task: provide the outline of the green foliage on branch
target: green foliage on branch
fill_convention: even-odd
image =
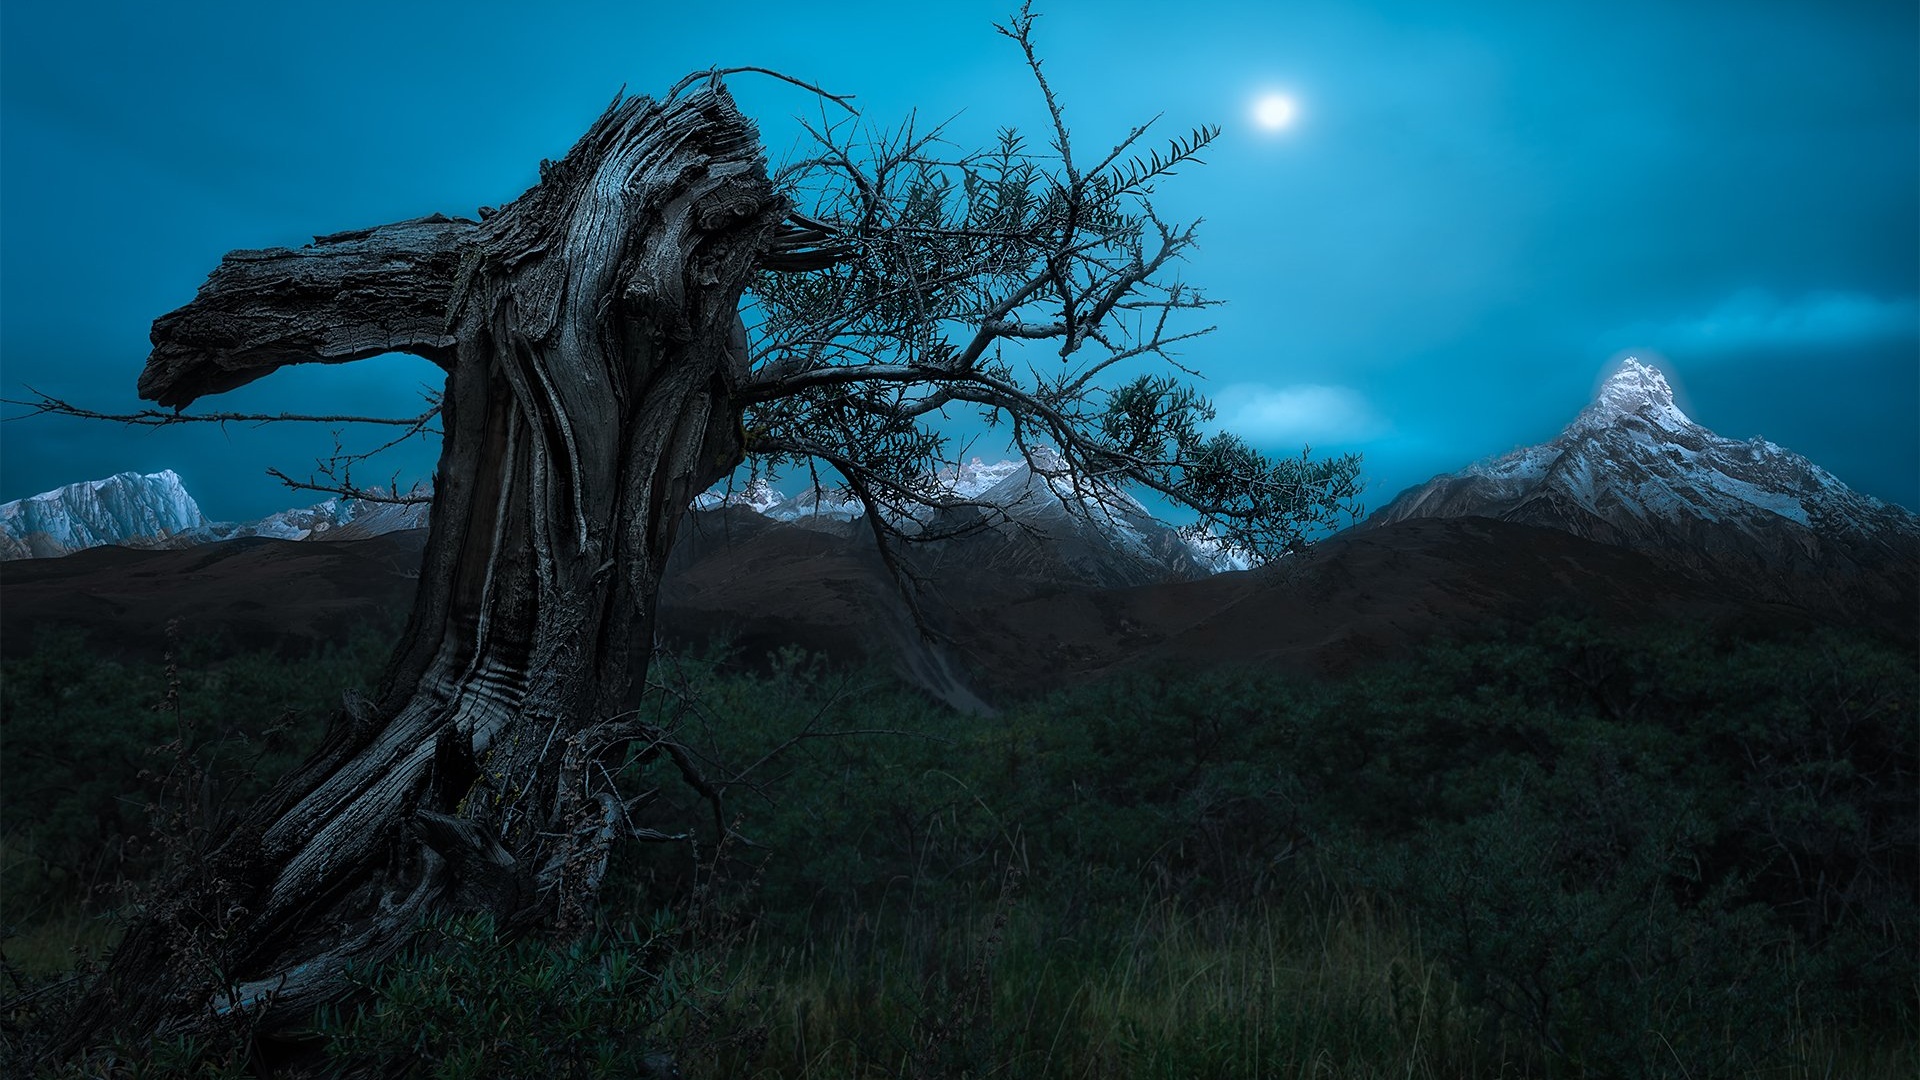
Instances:
[[[1271,556],[1356,508],[1359,458],[1272,460],[1233,434],[1201,434],[1214,410],[1179,377],[1197,377],[1179,358],[1179,348],[1211,331],[1187,320],[1216,303],[1179,275],[1200,224],[1163,221],[1152,205],[1157,185],[1201,159],[1220,131],[1208,124],[1150,145],[1151,120],[1129,129],[1103,153],[1088,155],[1075,140],[1036,53],[1030,5],[998,30],[1020,47],[1049,128],[1043,146],[1009,127],[985,150],[952,146],[943,129],[909,121],[892,133],[861,129],[857,118],[810,127],[811,143],[772,177],[794,208],[751,292],[750,372],[734,396],[745,408],[746,447],[760,468],[827,467],[867,506],[882,538],[915,536],[923,508],[953,509],[965,502],[952,491],[956,423],[1005,432],[1009,441],[1079,512],[1096,512],[1134,483],[1188,508],[1240,548]]]

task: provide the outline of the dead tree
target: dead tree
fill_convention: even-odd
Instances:
[[[938,480],[945,440],[929,423],[947,408],[974,407],[999,417],[1063,490],[1133,479],[1193,507],[1246,545],[1272,552],[1352,497],[1354,461],[1266,460],[1230,436],[1203,434],[1206,402],[1159,374],[1112,379],[1167,354],[1169,316],[1206,303],[1168,276],[1194,232],[1161,224],[1143,201],[1153,184],[1214,137],[1204,128],[1157,154],[1129,156],[1144,127],[1096,162],[1077,161],[1046,79],[1038,78],[1056,127],[1049,153],[1033,155],[1010,133],[990,152],[957,158],[909,128],[858,149],[840,126],[821,124],[816,152],[770,176],[754,126],[738,112],[718,73],[700,73],[660,99],[618,97],[562,160],[542,164],[538,185],[477,221],[436,216],[317,238],[309,247],[231,252],[189,305],[156,320],[139,394],[174,410],[302,362],[343,363],[397,350],[421,355],[447,371],[428,541],[411,618],[376,696],[343,708],[320,749],[159,895],[125,937],[61,1043],[72,1051],[111,1024],[128,1032],[203,1031],[242,1011],[263,1033],[287,1029],[343,993],[346,967],[388,957],[430,912],[489,911],[503,925],[564,930],[587,920],[613,842],[631,830],[604,761],[646,733],[631,718],[647,670],[662,569],[689,502],[755,452],[773,461],[820,460],[867,502],[875,528],[922,537],[940,531],[898,508],[958,503]],[[1039,77],[1025,11],[1006,27]],[[1027,363],[1012,346],[1038,344],[1047,357]],[[751,289],[757,334],[741,317]]]

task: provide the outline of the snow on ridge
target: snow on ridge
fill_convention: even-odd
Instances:
[[[939,475],[942,484],[951,489],[955,496],[966,499],[976,499],[1019,471],[1026,463],[1016,458],[988,464],[976,456],[950,470],[943,470]]]
[[[1702,429],[1675,405],[1671,386],[1661,371],[1628,356],[1616,372],[1603,383],[1594,400],[1575,420],[1568,430],[1619,427],[1626,419],[1637,417],[1662,432],[1688,432]]]
[[[732,486],[726,481],[697,496],[692,505],[695,510],[712,510],[727,506],[743,508],[776,520],[792,522],[814,519],[845,521],[863,516],[866,510],[856,497],[836,487],[811,485],[796,494],[785,494],[774,487],[765,476],[752,476],[744,485]],[[988,464],[976,457],[936,474],[935,494],[943,497],[971,501],[980,499],[1026,466],[1018,459]]]
[[[1757,536],[1781,523],[1868,536],[1887,528],[1920,530],[1920,517],[1854,490],[1808,459],[1760,437],[1740,441],[1719,435],[1687,418],[1673,403],[1671,386],[1659,370],[1630,357],[1568,426],[1548,442],[1520,448],[1437,477],[1393,500],[1378,521],[1433,514],[1522,512],[1539,495],[1549,493],[1566,504],[1636,530],[1687,520],[1716,522]]]
[[[1251,570],[1262,563],[1252,552],[1205,526],[1197,523],[1181,527],[1177,531],[1181,539],[1191,552],[1197,564],[1208,573]]]
[[[0,559],[52,557],[103,545],[182,547],[248,537],[298,541],[359,538],[426,526],[426,504],[391,504],[335,497],[244,523],[209,522],[173,471],[143,476],[132,472],[71,485],[0,506]],[[1048,474],[1065,468],[1064,460],[1042,448],[1032,456],[988,463],[977,456],[939,472],[934,490],[947,499],[992,506],[1058,540],[1086,544],[1180,573],[1246,569],[1258,563],[1249,553],[1201,528],[1175,528],[1156,520],[1144,505],[1119,487],[1093,480],[1075,491],[1070,477]],[[696,511],[736,506],[786,524],[833,528],[864,517],[865,505],[845,491],[813,487],[792,496],[779,491],[762,475],[734,488],[718,485],[691,501]],[[915,515],[898,523],[909,529],[932,524],[930,515]]]
[[[1690,424],[1698,449],[1650,438],[1630,425],[1598,430],[1589,424],[1577,424],[1548,446],[1559,448],[1564,462],[1577,448],[1578,468],[1555,468],[1551,479],[1585,508],[1597,512],[1606,501],[1641,519],[1689,517],[1718,521],[1732,518],[1779,517],[1807,527],[1811,520],[1799,492],[1845,487],[1801,456],[1766,443],[1762,449],[1751,443],[1728,439]],[[1758,482],[1761,469],[1773,473],[1769,483]]]
[[[84,481],[0,506],[0,559],[55,557],[100,546],[181,547],[254,536],[296,541],[341,535],[363,537],[425,526],[426,505],[334,498],[310,506],[280,511],[255,521],[240,523],[209,521],[172,469],[145,475],[129,472],[98,480]]]
[[[1469,474],[1505,484],[1530,486],[1544,478],[1560,455],[1560,451],[1551,445],[1538,445],[1519,448],[1504,454],[1469,465],[1464,472]]]
[[[1766,489],[1756,484],[1716,471],[1707,472],[1705,479],[1711,490],[1732,500],[1736,503],[1766,511],[1795,522],[1802,526],[1811,526],[1811,521],[1803,500],[1789,493]]]
[[[1131,558],[1162,565],[1171,556],[1160,551],[1170,537],[1174,550],[1184,550],[1187,562],[1206,572],[1249,568],[1257,562],[1250,554],[1203,532],[1174,528],[1157,521],[1141,502],[1119,487],[1094,481],[1075,492],[1070,477],[1046,475],[1065,469],[1067,464],[1057,453],[1043,447],[1034,449],[1031,461],[1020,457],[989,463],[976,456],[937,472],[932,494],[939,498],[994,507],[1015,519],[1028,522],[1060,541],[1071,535],[1100,540]],[[855,497],[833,488],[811,486],[793,496],[780,493],[762,477],[755,477],[740,487],[717,486],[695,498],[694,509],[713,510],[728,506],[741,507],[777,521],[813,527],[838,525],[865,517],[865,506]],[[894,523],[908,529],[930,525],[933,519],[925,513],[908,512]]]
[[[171,469],[147,475],[129,471],[98,480],[80,482],[0,505],[0,534],[5,534],[5,558],[62,554],[73,550],[143,539],[164,539],[205,525],[205,516]]]

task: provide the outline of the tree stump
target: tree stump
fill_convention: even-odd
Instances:
[[[739,405],[731,398],[748,365],[739,300],[788,209],[769,182],[757,132],[715,77],[662,100],[619,97],[560,162],[542,163],[540,183],[483,221],[431,217],[317,238],[310,247],[231,252],[189,305],[156,320],[140,395],[176,409],[300,362],[340,363],[400,350],[428,357],[447,371],[441,452],[419,589],[404,637],[373,700],[338,715],[323,746],[194,865],[181,871],[131,929],[60,1043],[70,1053],[111,1026],[130,1034],[203,1033],[241,1013],[257,1032],[285,1031],[346,992],[345,969],[389,957],[428,912],[485,910],[510,925],[565,924],[588,911],[624,810],[596,762],[635,734],[629,715],[647,671],[660,580],[676,527],[692,499],[743,460]]]

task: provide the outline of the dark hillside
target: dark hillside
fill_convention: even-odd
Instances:
[[[1010,701],[1142,664],[1185,667],[1244,664],[1295,672],[1340,672],[1398,655],[1433,636],[1466,634],[1489,622],[1566,613],[1624,625],[1682,620],[1733,620],[1787,626],[1835,620],[1785,604],[1741,599],[1631,551],[1544,528],[1479,518],[1416,519],[1342,534],[1268,567],[1189,581],[1110,589],[1008,572],[1031,539],[987,537],[908,553],[932,585],[921,595],[931,620],[951,637],[950,647],[922,642],[870,540],[769,521],[743,510],[694,515],[676,551],[662,599],[663,636],[685,644],[721,638],[756,656],[793,646],[845,663],[879,662],[950,702]],[[104,547],[57,559],[12,562],[0,577],[0,652],[19,657],[42,625],[77,626],[108,655],[156,658],[165,648],[167,623],[176,618],[187,636],[223,634],[237,647],[298,651],[344,639],[357,623],[397,623],[411,598],[423,534],[413,530],[352,542],[298,543],[254,538],[167,552]],[[1884,616],[1876,622],[1847,619],[1911,644],[1915,626]]]

